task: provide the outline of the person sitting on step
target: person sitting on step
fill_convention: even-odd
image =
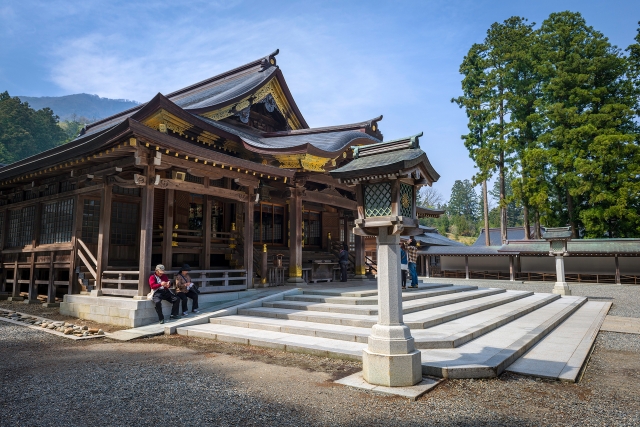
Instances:
[[[149,276],[149,284],[153,294],[152,299],[155,305],[155,309],[158,315],[160,324],[164,324],[164,316],[162,310],[162,299],[172,303],[172,309],[170,317],[172,319],[181,319],[178,312],[179,308],[179,298],[169,290],[170,284],[170,280],[164,273],[165,267],[161,264],[156,266],[154,273]]]
[[[192,299],[192,313],[198,313],[198,294],[196,286],[192,281],[188,273],[191,269],[188,264],[184,264],[179,273],[175,275],[175,285],[176,295],[182,300],[182,311],[184,316],[188,315],[188,298]]]

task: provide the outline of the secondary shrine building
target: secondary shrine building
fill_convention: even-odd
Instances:
[[[268,281],[330,280],[338,247],[346,242],[351,248],[352,273],[362,277],[375,261],[375,240],[355,236],[352,232],[356,204],[353,188],[336,182],[327,172],[352,159],[352,147],[381,142],[383,137],[377,123],[383,116],[357,123],[310,129],[296,104],[276,60],[276,53],[166,95],[159,94],[146,103],[86,126],[74,141],[0,169],[0,248],[2,267],[2,291],[17,297],[27,291],[29,300],[45,294],[51,303],[57,294],[95,290],[104,295],[141,296],[148,292],[147,278],[155,264],[162,263],[174,271],[186,262],[192,266],[204,292],[245,289]]]

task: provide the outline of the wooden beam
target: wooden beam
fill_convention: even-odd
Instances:
[[[96,284],[96,288],[98,291],[102,289],[102,274],[107,268],[109,260],[110,232],[112,201],[112,185],[105,185],[102,190],[102,194],[100,212],[99,233],[98,237],[97,254]]]
[[[289,205],[289,224],[290,246],[290,256],[289,277],[288,281],[294,283],[299,283],[303,282],[302,275],[302,229],[303,225],[302,208],[302,197],[303,187],[295,187],[291,189],[291,197]]]
[[[21,202],[9,204],[2,207],[2,209],[11,210],[20,208],[31,205],[35,203],[41,203],[58,200],[59,199],[66,199],[70,197],[78,195],[82,195],[102,190],[104,184],[100,183],[92,186],[60,193],[53,195],[41,197],[39,198]]]
[[[171,269],[173,267],[172,260],[173,253],[172,240],[172,236],[174,224],[175,196],[175,189],[165,189],[165,195],[164,218],[163,225],[162,262]]]
[[[34,251],[31,255],[29,266],[29,280],[28,299],[30,300],[37,301],[38,291],[38,286],[35,282],[35,264],[36,254]],[[31,243],[32,248],[37,247],[37,244],[40,237],[41,226],[42,208],[42,203],[37,203],[36,206],[33,226],[32,245]]]
[[[137,296],[142,297],[149,292],[148,275],[151,270],[152,244],[153,224],[154,192],[155,167],[153,164],[146,166],[145,173],[146,181],[142,187],[142,195],[140,219],[140,232],[139,271],[139,279]]]
[[[84,197],[78,195],[75,199],[73,222],[74,224],[71,242],[72,247],[70,255],[69,276],[69,285],[67,291],[70,295],[80,290],[77,281],[74,277],[76,265],[77,265],[78,241],[81,237],[82,231],[82,223],[84,204]]]
[[[332,178],[330,175],[320,174],[314,174],[310,173],[305,175],[308,181],[327,185],[332,186],[339,189],[353,193],[355,189],[354,186],[349,186],[345,184],[340,183],[337,179]]]
[[[50,254],[49,272],[47,294],[47,303],[55,303],[55,293],[56,288],[54,282],[54,276],[55,272],[54,267],[54,261],[55,253],[53,250]],[[71,275],[69,279],[69,286],[71,286],[73,278]]]
[[[356,211],[358,206],[357,202],[346,198],[324,193],[319,192],[315,191],[305,191],[302,197],[302,201],[321,204],[325,204],[342,208],[350,210]]]
[[[202,185],[189,182],[167,179],[161,179],[159,186],[160,188],[177,190],[190,192],[193,193],[205,195],[210,195],[235,201],[239,201],[243,202],[247,200],[248,195],[244,192],[216,187],[206,187]]]

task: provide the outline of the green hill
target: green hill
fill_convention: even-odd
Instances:
[[[22,102],[27,102],[31,108],[38,110],[47,107],[53,110],[56,115],[59,116],[61,121],[75,121],[91,122],[115,114],[133,107],[140,103],[131,100],[102,98],[97,95],[92,95],[83,93],[56,97],[38,97],[18,96]]]

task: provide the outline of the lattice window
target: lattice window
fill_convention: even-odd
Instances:
[[[199,184],[203,184],[204,182],[204,178],[202,177],[198,177],[187,173],[185,177],[185,181]]]
[[[53,183],[55,184],[48,184],[43,192],[43,196],[47,196],[57,194],[58,192],[57,184]]]
[[[303,240],[305,245],[316,246],[321,246],[321,217],[320,213],[316,212],[307,212],[309,211],[303,213],[303,227],[304,233]]]
[[[391,188],[390,183],[385,182],[383,183],[371,184],[364,186],[365,217],[369,217],[386,216],[391,214]]]
[[[4,228],[4,220],[5,212],[0,212],[0,241],[2,241],[2,237]]]
[[[83,208],[82,231],[82,240],[87,244],[98,244],[99,227],[100,213],[101,201],[97,200],[85,199]]]
[[[60,192],[65,192],[75,190],[76,186],[76,184],[75,182],[67,181],[62,181],[60,184]]]
[[[43,205],[42,210],[42,214],[40,240],[40,244],[49,244],[70,242],[72,235],[73,221],[74,199],[67,199]]]
[[[118,245],[135,245],[137,239],[138,223],[138,205],[134,203],[113,202],[112,208],[111,229],[111,244]]]
[[[413,217],[413,186],[404,183],[400,183],[400,216]]]
[[[219,178],[221,179],[210,179],[209,184],[210,187],[215,187],[224,188],[224,178]]]
[[[9,224],[8,247],[15,247],[24,246],[32,244],[33,234],[33,225],[35,214],[35,206],[29,206],[24,208],[10,211]]]
[[[113,193],[116,194],[131,196],[135,196],[139,197],[140,195],[140,189],[138,188],[126,188],[115,185],[113,185]]]
[[[37,190],[31,190],[29,191],[25,191],[24,195],[24,199],[27,200],[32,200],[39,197],[39,191]]]

